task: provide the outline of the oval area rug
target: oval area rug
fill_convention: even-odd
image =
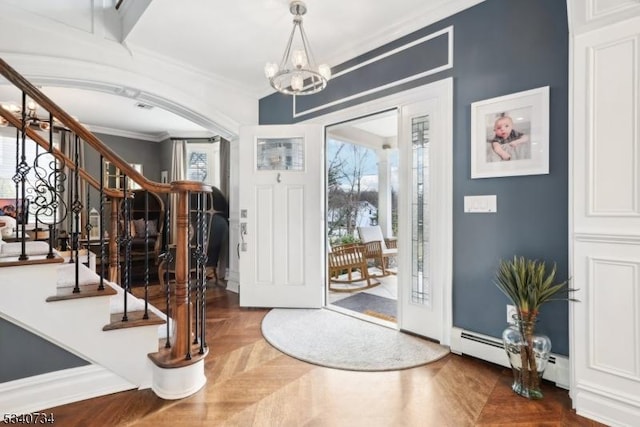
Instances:
[[[262,320],[262,334],[269,343],[282,352],[297,359],[318,365],[334,368],[359,371],[382,371],[404,369],[422,365],[439,359],[450,353],[448,348],[432,342],[325,309],[272,309]]]

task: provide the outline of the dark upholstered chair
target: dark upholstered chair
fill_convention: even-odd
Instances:
[[[156,263],[161,252],[163,243],[163,235],[165,219],[165,211],[164,202],[157,194],[148,192],[148,221],[147,225],[148,233],[147,247],[145,249],[145,208],[146,204],[145,195],[145,190],[132,190],[133,196],[131,203],[131,212],[129,224],[125,224],[124,211],[124,200],[120,204],[120,232],[124,233],[124,227],[128,225],[131,238],[131,256],[133,261],[143,259],[148,249],[151,259]]]

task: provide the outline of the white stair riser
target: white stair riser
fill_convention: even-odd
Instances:
[[[2,269],[3,278],[0,282],[0,312],[11,321],[74,354],[93,363],[109,369],[140,388],[148,388],[151,384],[151,363],[146,354],[158,351],[158,325],[122,329],[104,332],[102,328],[110,322],[110,296],[83,298],[52,302],[46,302],[46,298],[56,294],[56,264],[14,267],[6,267]]]

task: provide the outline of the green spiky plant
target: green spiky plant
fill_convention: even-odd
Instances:
[[[521,350],[521,368],[518,372],[514,368],[514,379],[527,389],[533,391],[534,398],[541,398],[540,385],[540,377],[537,371],[536,360],[533,350],[533,339],[535,324],[540,309],[543,304],[555,300],[565,300],[576,301],[569,296],[575,289],[568,288],[568,281],[554,283],[557,269],[555,262],[551,271],[547,272],[546,264],[542,261],[527,259],[521,256],[514,256],[512,260],[501,260],[494,283],[511,301],[516,306],[518,313],[518,326],[523,339],[526,343]]]

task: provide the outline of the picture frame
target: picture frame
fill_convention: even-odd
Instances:
[[[550,90],[547,86],[471,103],[471,179],[497,177],[549,174],[549,94]]]

